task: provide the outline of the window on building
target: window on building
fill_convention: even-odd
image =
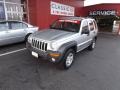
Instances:
[[[22,0],[4,0],[7,2],[15,3],[19,3],[20,5],[21,1]]]
[[[27,4],[26,0],[5,0],[6,13],[5,11],[6,14],[4,16],[6,17],[2,18],[1,18],[3,15],[3,13],[2,15],[0,11],[0,21],[1,20],[2,20],[6,18],[6,19],[11,20],[17,20],[26,21],[27,23],[28,19],[27,10],[27,6],[26,2]],[[0,10],[2,8],[2,4],[0,4]],[[0,1],[4,1],[2,0],[0,0]]]
[[[8,20],[22,20],[23,16],[23,14],[22,5],[14,4],[6,3],[7,12]]]
[[[4,5],[1,1],[0,4],[0,20],[6,19],[5,18],[5,14]]]

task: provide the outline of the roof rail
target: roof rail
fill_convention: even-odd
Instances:
[[[84,17],[80,17],[72,16],[65,16],[67,17],[62,17],[59,19],[70,19],[74,20],[75,19],[76,20],[77,19],[81,20],[85,18]]]

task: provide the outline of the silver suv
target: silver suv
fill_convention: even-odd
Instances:
[[[63,17],[65,18],[61,18],[54,22],[50,27],[50,29],[46,29],[41,31],[39,31],[33,34],[28,37],[27,47],[31,52],[32,55],[38,58],[38,57],[42,56],[43,57],[47,57],[48,59],[49,60],[54,63],[60,63],[64,69],[68,69],[72,64],[75,58],[75,54],[80,51],[86,48],[90,49],[88,50],[92,50],[95,48],[97,37],[98,30],[97,25],[95,20],[90,18],[76,17]]]

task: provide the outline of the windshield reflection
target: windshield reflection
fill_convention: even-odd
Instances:
[[[64,30],[64,31],[75,32],[79,32],[81,21],[75,20],[58,20],[51,25],[51,29]]]

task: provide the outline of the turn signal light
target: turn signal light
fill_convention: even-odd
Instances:
[[[62,54],[56,53],[50,53],[49,55],[54,58],[56,58],[60,56]]]

